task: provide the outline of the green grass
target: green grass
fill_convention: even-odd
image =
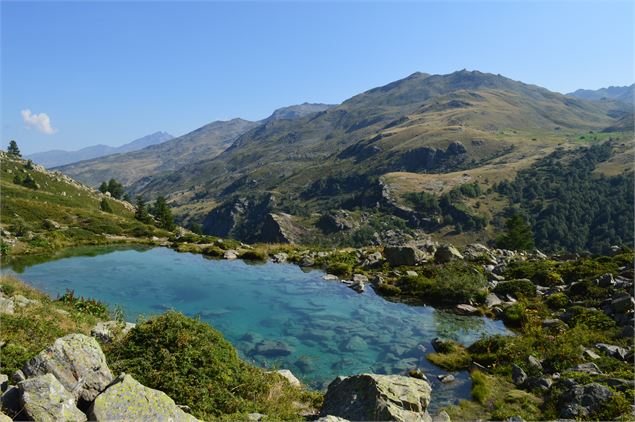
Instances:
[[[466,370],[470,365],[472,360],[470,355],[464,346],[452,341],[447,340],[442,343],[442,346],[439,351],[427,354],[426,357],[430,362],[443,369],[450,371]]]

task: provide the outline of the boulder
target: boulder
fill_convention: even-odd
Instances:
[[[454,375],[450,374],[443,374],[436,377],[443,383],[450,383],[455,381],[455,379]]]
[[[22,408],[20,401],[21,394],[17,386],[8,386],[7,390],[4,392],[0,398],[2,410],[10,414],[14,415],[21,416],[20,412]],[[19,418],[16,419],[19,420]]]
[[[438,247],[435,253],[434,258],[437,263],[446,263],[456,259],[463,259],[462,254],[454,246],[448,245],[443,245]]]
[[[479,315],[480,313],[479,309],[471,305],[467,304],[457,304],[455,308],[457,312],[458,313],[464,315]]]
[[[14,302],[12,299],[8,298],[0,297],[0,314],[14,314]]]
[[[566,391],[560,396],[560,416],[569,419],[585,419],[594,411],[601,408],[605,403],[612,398],[613,394],[607,387],[597,383],[593,383],[586,385],[574,385]]]
[[[411,377],[395,375],[362,374],[348,377],[338,377],[329,385],[320,414],[322,416],[330,415],[356,421],[431,421],[427,408],[430,402],[431,388],[427,381]]]
[[[616,359],[623,361],[627,359],[628,351],[627,349],[617,346],[603,343],[599,343],[595,345],[597,349],[610,356]]]
[[[374,268],[380,266],[384,259],[381,253],[379,252],[375,252],[366,256],[361,265],[364,268]]]
[[[399,266],[414,266],[421,262],[424,258],[425,254],[413,245],[403,245],[401,246],[386,246],[384,249],[384,254],[390,265],[394,267]]]
[[[485,305],[489,308],[491,308],[499,305],[502,304],[502,300],[495,294],[494,293],[490,293],[486,296],[485,301]]]
[[[570,371],[577,372],[581,372],[590,374],[595,375],[602,374],[601,370],[599,368],[595,363],[589,362],[590,363],[586,363],[580,364],[574,367],[570,368]]]
[[[619,297],[612,300],[612,307],[615,312],[619,313],[623,313],[635,309],[635,299],[630,296],[622,296],[624,297]]]
[[[20,402],[26,417],[30,420],[46,422],[62,421],[87,421],[86,415],[77,408],[75,402],[75,397],[51,374],[47,374],[24,380],[17,385],[20,392]]]
[[[529,367],[536,371],[541,372],[543,371],[543,367],[541,361],[533,355],[529,355],[527,359],[527,360]]]
[[[406,276],[411,277],[417,277],[418,275],[419,274],[415,271],[410,270],[406,271]]]
[[[21,308],[31,305],[39,304],[40,302],[36,300],[29,299],[22,295],[13,295],[12,299],[15,305]]]
[[[73,394],[76,399],[82,399],[87,402],[93,401],[98,394],[114,379],[107,365],[105,357],[99,345],[95,339],[81,334],[70,334],[56,340],[55,343],[27,362],[23,369],[23,371],[27,378],[51,373],[69,391]]]
[[[254,354],[256,354],[271,358],[287,356],[293,353],[293,349],[289,345],[284,342],[280,341],[264,340],[257,344],[253,350]]]
[[[12,422],[12,419],[8,416],[1,412],[0,413],[0,422]]]
[[[301,382],[300,381],[290,370],[286,369],[282,369],[280,370],[274,371],[283,377],[288,380],[291,385],[294,386],[300,387],[301,386]]]
[[[228,260],[232,260],[237,259],[238,255],[238,251],[234,250],[229,249],[231,250],[226,250],[223,255],[223,258]]]
[[[198,421],[194,417],[186,413],[176,405],[174,401],[163,392],[146,387],[135,380],[131,375],[121,374],[108,388],[97,397],[89,408],[88,414],[91,421],[130,421],[141,420],[148,421],[152,420],[159,421]]]
[[[91,329],[91,336],[104,343],[110,343],[117,339],[123,337],[132,329],[137,325],[133,323],[116,321],[112,321],[100,322]]]
[[[283,252],[281,252],[273,255],[272,260],[275,263],[286,263],[288,259],[288,254]]]
[[[524,384],[527,379],[527,375],[524,370],[517,365],[516,364],[512,364],[512,380],[515,385],[520,385]]]

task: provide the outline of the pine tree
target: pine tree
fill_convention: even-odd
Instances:
[[[29,188],[36,190],[40,187],[38,185],[35,181],[28,173],[22,182],[22,185]]]
[[[164,197],[160,195],[155,202],[153,209],[154,216],[158,223],[158,226],[167,230],[173,230],[175,226],[174,223],[172,214],[170,209]]]
[[[534,248],[534,241],[533,234],[529,225],[521,214],[515,213],[508,220],[506,224],[506,233],[500,236],[497,240],[497,246],[504,249],[519,250],[528,250]]]
[[[145,200],[142,196],[137,196],[136,200],[137,200],[136,206],[135,217],[137,220],[147,224],[150,224],[152,221],[152,219],[148,212]]]
[[[111,194],[112,197],[116,199],[121,199],[124,193],[124,188],[122,184],[118,182],[113,178],[108,183],[108,190]]]
[[[11,140],[10,142],[7,150],[8,154],[17,157],[21,157],[21,154],[17,144],[15,141],[16,140]]]
[[[99,190],[100,192],[106,194],[104,193],[108,192],[108,185],[104,180],[99,187]]]
[[[100,209],[105,212],[112,213],[112,209],[109,203],[106,199],[107,198],[102,198],[101,202],[100,203]]]

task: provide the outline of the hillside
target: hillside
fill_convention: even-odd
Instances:
[[[134,219],[134,206],[124,201],[119,201],[81,184],[58,172],[51,172],[38,165],[30,166],[26,160],[11,156],[0,150],[0,188],[2,192],[2,200],[0,206],[1,250],[0,255],[4,255],[10,250],[12,254],[48,252],[68,246],[84,244],[117,243],[133,237],[135,242],[143,242],[154,236],[165,236],[169,233],[141,223]],[[101,210],[102,199],[106,202],[112,211],[106,212]]]
[[[595,90],[579,89],[566,95],[583,99],[596,101],[603,100],[615,100],[624,102],[633,105],[635,89],[635,84],[628,86],[612,86]]]
[[[47,168],[51,168],[113,154],[130,152],[142,149],[148,146],[162,143],[173,138],[173,136],[165,132],[156,132],[154,133],[132,141],[118,147],[114,147],[106,145],[96,145],[83,148],[75,151],[53,150],[31,154],[25,157]]]
[[[353,219],[362,219],[362,229],[368,216],[363,213],[376,209],[379,202],[382,212],[407,222],[413,215],[384,195],[379,178],[387,174],[402,172],[427,176],[491,169],[493,180],[512,179],[518,170],[525,168],[560,145],[576,148],[585,145],[584,134],[601,131],[629,117],[630,112],[625,104],[611,101],[593,102],[572,98],[501,76],[478,72],[460,71],[447,75],[432,75],[416,73],[406,78],[355,96],[339,105],[303,118],[272,121],[254,127],[238,137],[231,147],[216,157],[195,162],[170,174],[156,176],[132,185],[130,191],[152,197],[161,194],[168,195],[184,223],[202,222],[208,232],[223,236],[233,236],[248,240],[298,240],[319,242],[324,233],[315,226],[320,216],[341,209],[355,210]],[[422,222],[428,218],[420,215],[417,222],[410,222],[411,228],[431,231],[435,236],[443,232]],[[493,225],[489,233],[476,234],[477,239],[486,240],[497,230]]]

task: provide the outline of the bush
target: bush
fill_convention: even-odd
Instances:
[[[549,307],[556,310],[559,309],[564,308],[569,302],[569,300],[566,294],[562,293],[556,293],[547,297],[546,302]]]
[[[239,258],[244,260],[261,261],[266,261],[268,257],[266,253],[262,251],[254,250],[248,250],[240,254]]]
[[[397,296],[401,294],[401,289],[398,287],[390,284],[384,283],[380,283],[375,289],[375,291],[379,294],[385,296]]]
[[[352,273],[352,265],[342,262],[336,262],[330,263],[327,267],[327,271],[328,273],[343,277],[350,277]]]
[[[315,405],[316,395],[292,387],[278,376],[248,365],[239,358],[235,349],[221,334],[205,323],[187,317],[175,311],[170,311],[161,316],[139,324],[119,343],[105,350],[114,373],[124,371],[132,375],[144,385],[164,392],[178,403],[190,406],[195,417],[207,420],[216,420],[219,416],[255,412],[263,413],[274,419],[299,418],[296,404],[314,400],[308,405]]]
[[[526,321],[526,308],[524,304],[520,303],[516,303],[505,308],[503,314],[503,320],[510,325],[519,327],[523,325]]]
[[[76,297],[73,290],[67,289],[64,295],[57,299],[58,301],[65,304],[70,305],[76,310],[83,313],[95,316],[96,317],[105,319],[109,317],[109,308],[104,304],[94,299],[86,298],[80,296]]]
[[[497,294],[501,295],[505,295],[509,294],[518,297],[536,297],[536,286],[532,282],[527,280],[520,279],[518,280],[513,280],[505,282],[502,282],[495,287],[493,291]]]

